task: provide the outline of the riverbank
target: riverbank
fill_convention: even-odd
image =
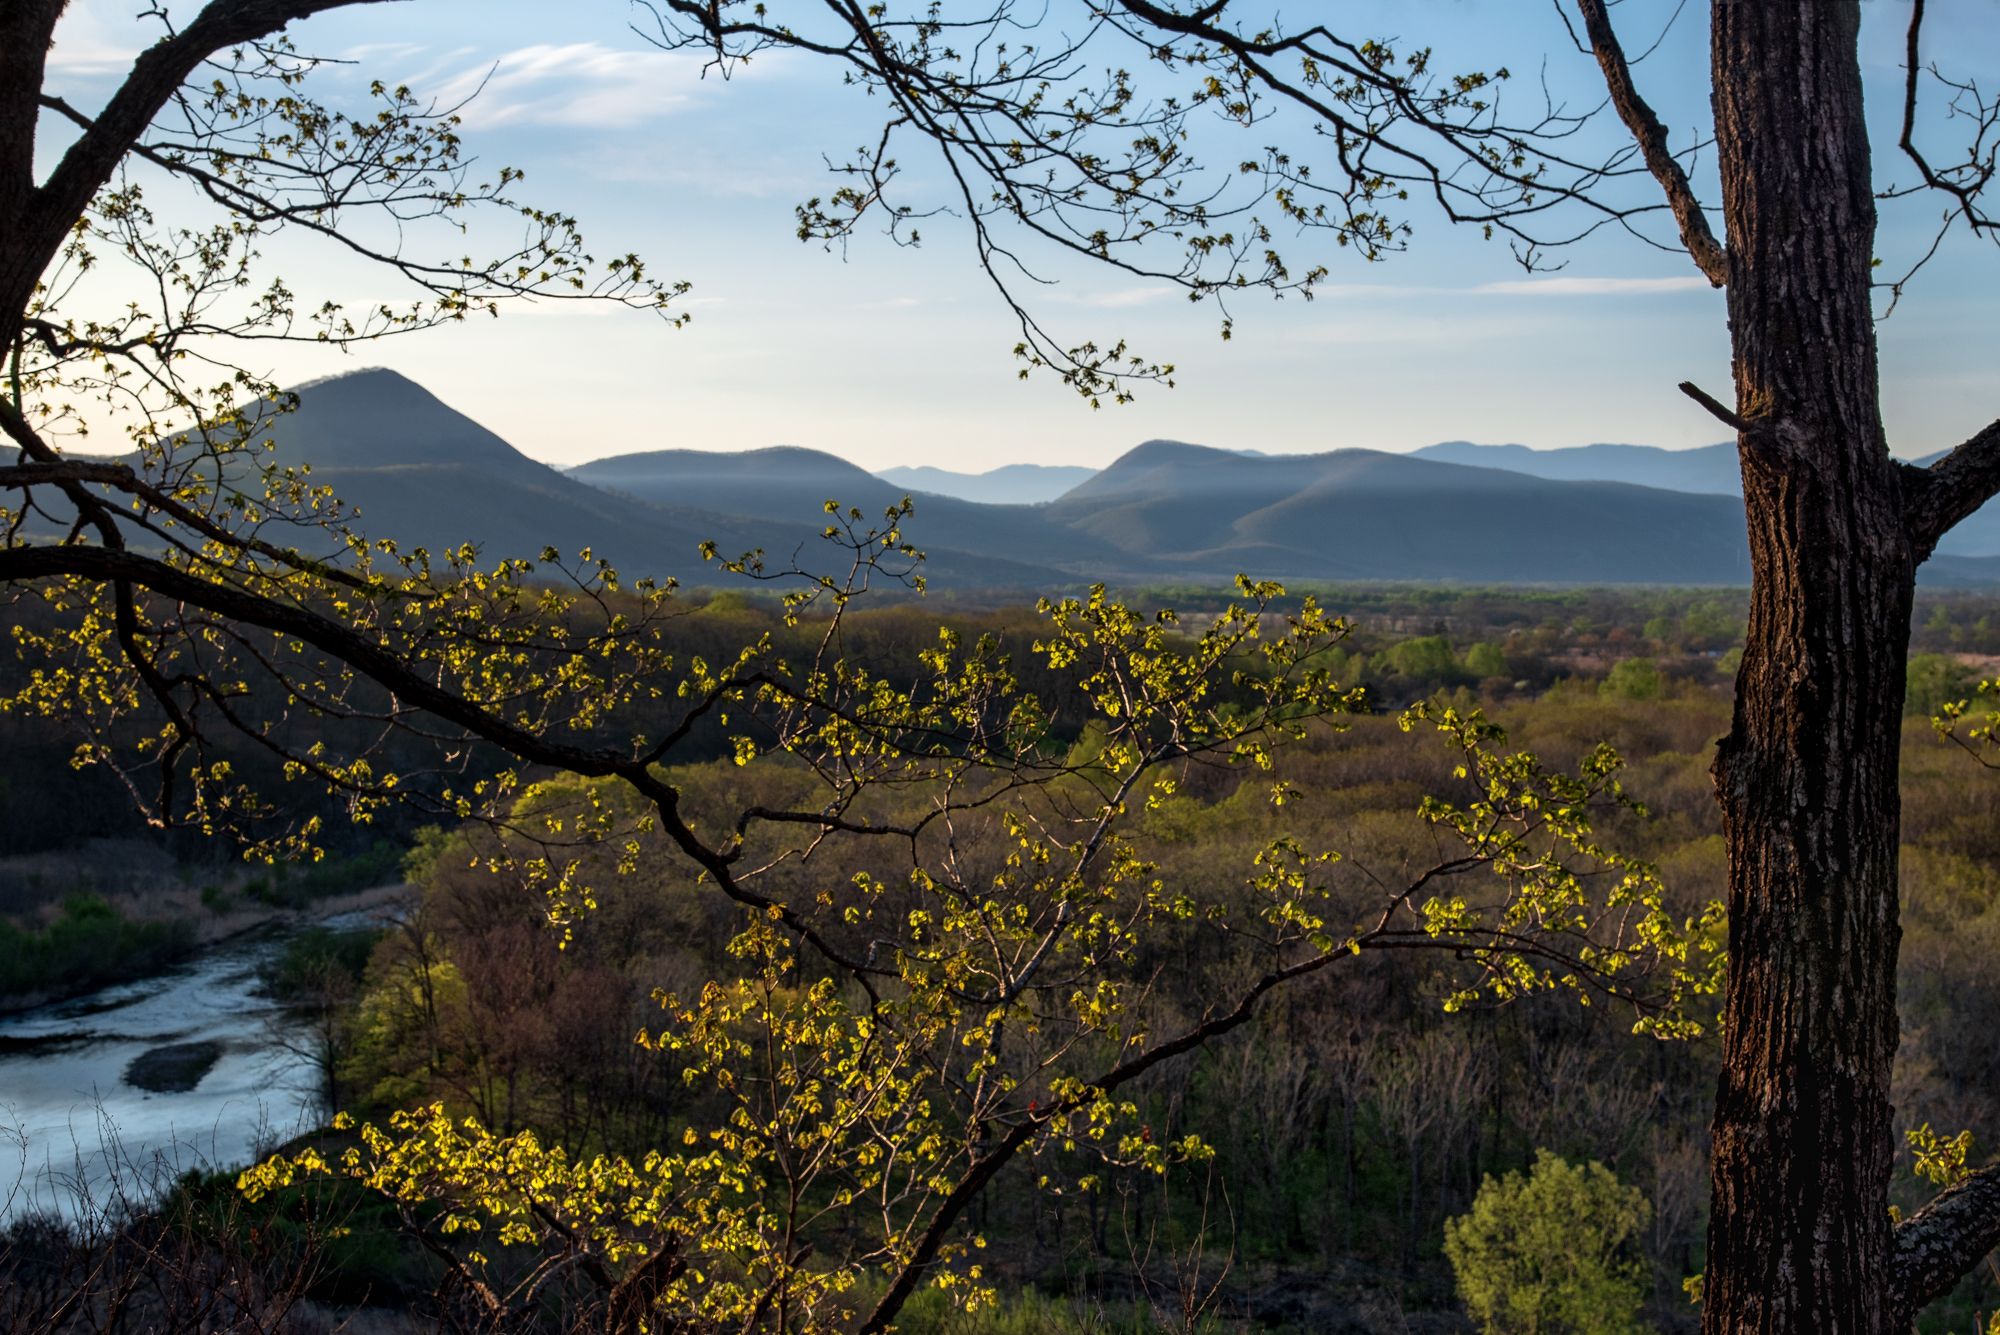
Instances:
[[[345,916],[382,914],[413,898],[414,889],[398,881],[315,897],[301,904],[269,902],[241,892],[221,902],[211,892],[177,884],[158,891],[71,896],[51,913],[44,911],[26,924],[0,918],[0,1017],[16,1015],[88,994],[114,984],[137,983],[163,975],[201,953],[254,933],[277,933]]]

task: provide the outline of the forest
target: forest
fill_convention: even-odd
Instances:
[[[968,1311],[934,1288],[907,1304],[896,1328],[917,1331],[1112,1330],[1535,1329],[1497,1303],[1529,1293],[1556,1329],[1686,1329],[1695,1321],[1686,1286],[1702,1272],[1709,1103],[1717,1062],[1712,992],[1691,998],[1699,1024],[1669,1036],[1634,1031],[1639,1012],[1618,997],[1560,988],[1467,996],[1468,951],[1382,950],[1271,998],[1256,1021],[1147,1072],[1129,1091],[1125,1150],[1050,1140],[993,1180],[966,1219],[995,1298]],[[415,813],[358,828],[318,869],[231,868],[215,848],[159,847],[175,876],[303,904],[384,872],[396,848],[415,894],[392,927],[301,933],[267,985],[310,1019],[328,1121],[349,1128],[425,1107],[577,1156],[629,1160],[732,1122],[737,1093],[693,1052],[641,1039],[671,1023],[671,1000],[746,974],[745,914],[654,832],[550,852],[531,815],[632,806],[602,781],[551,776],[524,791],[512,822],[428,823]],[[1314,722],[1278,754],[1289,798],[1273,807],[1262,769],[1220,762],[1191,767],[1131,821],[1121,856],[1155,871],[1154,896],[1198,903],[1215,922],[1256,917],[1258,869],[1275,840],[1340,854],[1324,876],[1325,916],[1362,918],[1386,885],[1437,862],[1442,835],[1424,802],[1465,797],[1464,754],[1398,718],[1411,705],[1486,711],[1514,749],[1566,770],[1609,742],[1632,803],[1606,812],[1596,837],[1656,871],[1673,915],[1698,920],[1725,874],[1709,768],[1727,713],[1744,603],[1735,593],[1374,589],[1319,590],[1354,626],[1323,652],[1334,680],[1363,689],[1353,708]],[[1989,1033],[2000,1007],[1987,962],[2000,939],[2000,837],[1980,756],[1941,737],[1931,716],[1974,693],[2000,645],[2000,601],[1967,595],[1930,598],[1917,612],[1904,746],[1902,1038],[1897,1069],[1900,1204],[1914,1209],[1930,1174],[1995,1142]],[[319,1322],[439,1319],[462,1275],[440,1257],[439,1222],[333,1180],[298,1180],[245,1203],[230,1175],[180,1182],[161,1207],[203,1256],[228,1254],[250,1236],[281,1240],[244,1259],[274,1303]],[[1175,1033],[1283,952],[1166,920],[1140,937],[1120,975],[1141,981],[1122,1022],[1138,1033]],[[159,921],[77,859],[69,884],[11,883],[11,969],[104,920],[138,941],[122,967],[157,967],[163,937],[193,938],[186,920]],[[1045,620],[1026,609],[911,606],[853,612],[843,631],[853,661],[892,675],[948,628],[1028,650]],[[773,754],[738,764],[719,730],[709,751],[668,771],[698,825],[744,808],[781,808],[815,783],[799,761]],[[1543,1255],[1481,1290],[1478,1259],[1453,1264],[1482,1209],[1507,1221],[1501,1233],[1562,1252],[1601,1226],[1602,1263],[1564,1281]],[[899,857],[849,839],[802,859],[778,859],[759,886],[787,902],[828,897],[857,875],[893,879]],[[128,807],[90,798],[90,771],[36,770],[49,811],[91,812],[101,828],[42,827],[43,848],[12,849],[3,869],[88,838],[141,842]],[[754,598],[720,594],[682,624],[691,652],[770,632],[809,641],[815,629]],[[51,1297],[91,1245],[17,1222],[3,1251],[27,1323],[37,1275]],[[1968,1330],[2000,1295],[1989,1268],[1925,1315],[1925,1330]],[[553,911],[546,857],[570,860],[596,906],[568,915]],[[990,868],[1006,863],[1004,826],[967,829],[952,856]],[[45,726],[9,719],[10,757],[60,745]],[[1046,668],[1023,678],[1057,702],[1078,692],[1075,673]],[[331,1159],[360,1143],[350,1128],[285,1147]],[[525,1240],[487,1275],[520,1278],[539,1255]],[[1185,600],[1187,623],[1226,604],[1182,590],[1134,596]],[[819,1247],[864,1247],[866,1226],[839,1224]],[[1058,725],[1072,758],[1105,740]],[[923,783],[888,804],[924,804]]]

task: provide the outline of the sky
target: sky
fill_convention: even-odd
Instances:
[[[659,51],[634,30],[646,12],[621,0],[406,0],[337,11],[294,26],[298,48],[344,60],[313,75],[317,96],[339,106],[379,79],[465,106],[465,142],[483,165],[512,164],[528,173],[520,194],[578,216],[596,254],[641,253],[659,275],[692,283],[681,329],[633,311],[546,304],[357,350],[256,347],[257,368],[287,383],[378,364],[403,372],[535,457],[562,465],[649,448],[744,449],[784,443],[828,450],[869,468],[922,463],[971,473],[1013,462],[1101,466],[1153,437],[1288,454],[1358,446],[1402,451],[1449,438],[1555,447],[1609,440],[1687,448],[1727,434],[1674,388],[1685,379],[1730,397],[1724,303],[1686,259],[1607,232],[1563,252],[1560,272],[1528,274],[1502,246],[1417,207],[1409,252],[1372,264],[1310,238],[1286,239],[1288,257],[1324,256],[1333,272],[1316,300],[1240,298],[1231,340],[1218,337],[1217,312],[1168,288],[1034,251],[1029,260],[1054,281],[1029,293],[1038,315],[1067,342],[1124,340],[1177,368],[1175,388],[1141,387],[1135,403],[1092,410],[1050,376],[1018,377],[1015,325],[978,266],[964,226],[936,218],[914,251],[871,231],[837,252],[795,239],[793,205],[832,187],[823,162],[873,135],[879,108],[810,56],[770,55],[724,79],[693,56]],[[1888,426],[1895,453],[1913,457],[1955,444],[2000,415],[2000,251],[1955,234],[1880,329]],[[1340,7],[1351,30],[1435,46],[1441,68],[1512,68],[1506,96],[1590,106],[1603,96],[1591,64],[1569,47],[1554,8],[1538,0],[1355,0]],[[1678,144],[1706,132],[1706,11],[1700,0],[1627,0],[1613,11],[1629,50],[1658,44],[1637,75]],[[71,0],[51,60],[51,86],[81,105],[100,103],[150,33],[134,0]],[[1899,107],[1905,0],[1865,0],[1863,46],[1880,180],[1909,174],[1889,154]],[[2000,66],[1996,0],[1932,0],[1925,56],[1970,74]],[[272,253],[288,274],[354,298],[382,281],[318,247],[285,245]],[[1941,205],[1922,199],[1886,210],[1879,246],[1887,272],[1927,246]],[[918,199],[938,169],[912,145],[905,164]],[[1941,150],[1961,138],[1939,115],[1926,125]],[[1294,123],[1286,140],[1301,156],[1315,149]],[[462,241],[419,239],[451,255]],[[1242,142],[1213,138],[1229,161]]]

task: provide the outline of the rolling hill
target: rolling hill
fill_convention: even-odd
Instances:
[[[699,543],[712,538],[727,549],[743,546],[748,535],[717,525],[715,516],[692,509],[644,505],[576,481],[520,453],[495,434],[396,372],[372,369],[297,386],[298,408],[270,422],[278,462],[310,465],[314,483],[328,486],[354,512],[358,531],[436,550],[470,541],[488,562],[510,556],[533,557],[550,545],[571,558],[587,547],[627,577],[694,574],[701,565]]]
[[[1459,581],[1739,583],[1748,576],[1740,506],[1727,499],[1611,484],[1554,482],[1501,471],[1357,450],[1320,455],[1257,455],[1156,440],[1141,445],[1054,502],[1040,506],[1000,506],[920,494],[910,532],[934,558],[968,551],[988,559],[1018,559],[1022,553],[1077,578],[1229,581],[1239,572],[1293,579],[1415,579]],[[899,489],[828,454],[788,447],[731,454],[667,449],[580,465],[569,475],[655,503],[679,502],[721,512],[741,527],[768,535],[832,497],[872,513],[900,498]],[[945,549],[926,535],[948,535]]]
[[[918,494],[866,472],[828,453],[788,446],[730,453],[678,449],[644,452],[593,461],[571,470],[568,476],[654,504],[693,504],[725,516],[771,551],[789,547],[826,524],[825,502],[859,509],[871,521],[909,495],[916,507],[905,527],[907,537],[925,552],[934,578],[990,585],[1024,581],[1073,582],[1076,571],[1095,567],[1109,574],[1136,574],[1140,569],[1109,542],[1050,521],[1045,507],[981,504],[946,496]]]

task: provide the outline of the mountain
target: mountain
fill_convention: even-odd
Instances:
[[[718,576],[699,554],[702,542],[712,539],[726,558],[762,548],[775,568],[793,560],[845,568],[834,551],[820,557],[825,500],[837,496],[874,514],[901,497],[870,475],[829,455],[795,448],[732,454],[666,451],[678,464],[674,485],[648,485],[654,472],[629,462],[658,458],[645,455],[598,461],[566,474],[523,455],[497,435],[393,371],[369,370],[299,386],[297,409],[271,422],[277,460],[311,464],[312,477],[357,510],[359,531],[432,548],[472,541],[487,559],[536,555],[548,545],[571,557],[586,547],[626,576],[676,577],[688,583]],[[1063,573],[1031,561],[943,549],[929,553],[932,578],[996,587],[1039,588],[1062,582]]]
[[[1452,440],[1414,450],[1415,457],[1457,464],[1502,469],[1554,480],[1624,482],[1651,487],[1702,494],[1740,495],[1740,470],[1734,442],[1681,450],[1639,445],[1599,444],[1550,449],[1535,449],[1517,444],[1487,445]]]
[[[1047,508],[1052,517],[1189,577],[1211,577],[1239,570],[1291,578],[1508,582],[1736,584],[1749,577],[1741,505],[1728,499],[1611,483],[1550,481],[1491,468],[1478,468],[1367,450],[1343,450],[1319,455],[1254,457],[1177,442],[1147,442]]]
[[[726,513],[765,516],[793,513],[824,517],[824,503],[832,498],[845,506],[857,506],[873,517],[902,497],[903,491],[832,454],[794,446],[778,446],[739,452],[669,449],[627,454],[595,460],[569,469],[566,476],[596,487],[619,491],[655,504],[699,504],[702,508]]]
[[[2000,589],[2000,556],[1965,556],[1940,552],[1929,559],[1918,569],[1918,583],[1925,588],[1971,590],[1990,592]]]
[[[920,492],[904,533],[929,556],[927,572],[940,590],[1047,591],[1092,583],[1227,582],[1239,573],[1298,581],[1417,580],[1465,583],[1740,584],[1749,576],[1741,506],[1735,498],[1603,481],[1550,479],[1507,469],[1351,448],[1315,455],[1258,455],[1169,441],[1149,441],[1047,504],[1003,506]],[[299,408],[269,422],[279,463],[310,465],[312,481],[330,486],[355,512],[359,531],[434,550],[473,542],[485,560],[591,548],[628,577],[714,578],[696,547],[711,538],[726,556],[762,547],[773,565],[841,566],[837,553],[817,544],[830,498],[874,521],[909,491],[826,453],[791,446],[735,453],[664,449],[593,461],[565,474],[535,461],[404,377],[379,369],[299,386]],[[1962,588],[2000,585],[2000,555],[1944,552],[1924,569],[1927,582]],[[333,547],[309,528],[297,537],[311,551]]]
[[[1601,444],[1542,450],[1519,445],[1483,445],[1454,440],[1413,451],[1415,457],[1511,471],[1549,479],[1617,481],[1694,493],[1741,496],[1741,479],[1735,444],[1729,443],[1679,450],[1637,445]],[[1939,545],[1939,555],[1974,557],[2000,556],[2000,501],[1992,502],[1959,524]],[[1942,452],[1909,462],[1924,467],[1942,456]]]
[[[370,369],[298,386],[298,408],[269,420],[274,459],[284,464],[310,464],[313,483],[327,486],[354,512],[358,531],[436,550],[470,541],[488,562],[511,556],[532,558],[551,545],[571,559],[585,548],[616,566],[626,578],[694,575],[702,565],[698,545],[711,538],[728,550],[743,545],[746,535],[717,525],[713,516],[691,508],[648,506],[578,482],[518,452],[506,441],[393,370]]]
[[[1026,464],[1011,464],[976,474],[955,472],[930,466],[899,466],[881,470],[875,475],[901,488],[987,504],[1037,504],[1051,501],[1093,476],[1097,470],[1085,467]]]

